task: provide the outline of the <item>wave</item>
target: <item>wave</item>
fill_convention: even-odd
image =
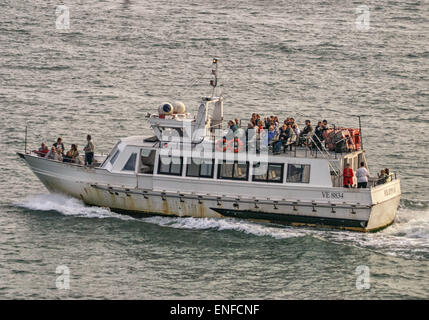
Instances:
[[[143,221],[156,224],[164,227],[168,227],[180,229],[197,229],[202,230],[209,229],[213,229],[221,231],[225,231],[225,230],[242,232],[248,234],[258,236],[268,236],[277,239],[283,239],[295,237],[301,237],[307,235],[309,231],[290,228],[281,228],[247,221],[238,219],[226,218],[222,219],[212,218],[192,218],[194,217],[179,218],[165,217],[157,216],[155,217],[145,218]]]

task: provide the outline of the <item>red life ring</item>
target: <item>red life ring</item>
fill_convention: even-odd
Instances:
[[[227,148],[226,138],[222,138],[224,139],[219,139],[216,143],[216,149],[220,152],[225,152]]]
[[[237,137],[236,136],[233,140],[233,150],[230,151],[234,151],[232,152],[237,153],[242,150],[243,145],[242,141]]]

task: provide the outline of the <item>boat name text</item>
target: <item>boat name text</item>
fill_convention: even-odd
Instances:
[[[343,199],[344,197],[344,193],[342,192],[322,192],[322,193],[323,198],[330,199]]]

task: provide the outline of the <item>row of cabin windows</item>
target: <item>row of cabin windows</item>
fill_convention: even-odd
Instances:
[[[284,164],[272,163],[255,163],[253,166],[253,172],[252,181],[263,182],[268,182],[283,183]],[[218,165],[218,179],[241,180],[247,181],[249,176],[249,162],[228,162],[224,161]],[[214,160],[200,159],[192,159],[188,158],[188,162],[186,165],[186,176],[193,177],[213,178],[214,168]],[[295,183],[309,183],[310,179],[310,165],[302,164],[288,164],[286,182]],[[160,156],[158,170],[158,174],[176,175],[180,176],[182,172],[183,161],[183,157],[172,157]]]
[[[253,172],[252,181],[265,182],[272,182],[283,183],[284,164],[268,163],[262,163],[258,162],[253,165]],[[247,181],[249,173],[249,163],[233,162],[229,162],[223,161],[223,163],[218,165],[218,179],[242,180]],[[186,176],[193,177],[213,178],[214,166],[214,159],[201,159],[189,159],[186,168]],[[310,175],[310,165],[300,164],[288,164],[287,176],[286,181],[292,183],[309,183]],[[182,171],[183,161],[183,157],[172,157],[160,156],[158,174],[181,175]],[[137,153],[132,153],[122,170],[125,171],[134,171],[136,165]],[[149,154],[142,154],[142,163],[147,159],[153,158],[154,153]],[[110,161],[113,165],[119,153],[118,149]]]

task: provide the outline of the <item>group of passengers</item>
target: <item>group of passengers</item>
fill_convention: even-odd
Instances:
[[[87,135],[87,143],[83,150],[85,154],[84,162],[82,158],[79,153],[77,144],[71,144],[70,150],[65,151],[64,143],[61,137],[58,137],[57,141],[52,145],[50,149],[48,147],[43,141],[41,146],[35,153],[42,157],[47,159],[78,164],[92,165],[94,161],[94,144],[90,135]]]
[[[370,177],[369,173],[365,166],[365,162],[361,162],[358,170],[356,171],[357,185],[358,188],[367,188],[368,180]],[[353,181],[354,173],[352,168],[351,168],[349,163],[347,162],[343,172],[343,184],[345,188],[352,188],[354,184]],[[378,177],[376,184],[380,185],[391,181],[392,179],[389,168],[385,168],[385,169],[381,171]]]
[[[319,121],[315,130],[314,130],[310,120],[306,120],[304,128],[300,130],[294,118],[289,117],[281,124],[278,117],[273,115],[262,119],[260,115],[256,113],[253,113],[247,126],[246,135],[246,140],[250,141],[256,133],[257,138],[263,137],[266,138],[267,144],[271,146],[274,154],[280,154],[282,147],[285,153],[288,147],[291,151],[293,146],[304,146],[315,147],[308,137],[313,137],[313,139],[321,148],[321,143],[324,139],[323,132],[329,128],[327,120]],[[235,135],[241,126],[239,119],[235,119],[228,122],[228,127]]]

